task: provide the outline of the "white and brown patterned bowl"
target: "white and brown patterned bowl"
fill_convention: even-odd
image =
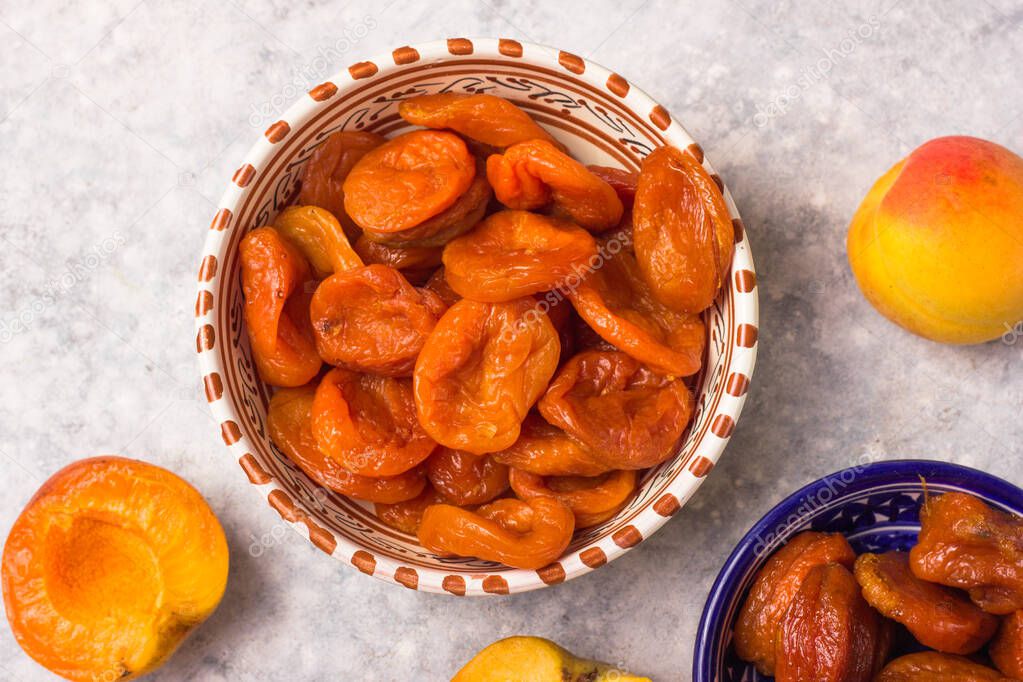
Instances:
[[[758,309],[756,280],[747,237],[729,192],[723,189],[736,229],[736,252],[726,287],[705,315],[709,336],[704,368],[696,383],[697,408],[691,425],[680,442],[677,457],[645,473],[636,495],[614,519],[579,532],[559,561],[538,571],[521,570],[475,559],[440,557],[422,548],[414,537],[392,530],[375,519],[371,506],[320,489],[271,444],[264,423],[271,390],[257,378],[242,320],[242,298],[237,247],[246,230],[269,223],[296,196],[301,168],[325,137],[338,130],[371,130],[385,135],[403,131],[407,126],[396,113],[399,101],[416,95],[441,92],[489,92],[509,99],[530,113],[584,162],[638,169],[642,158],[658,145],[672,144],[702,159],[703,151],[665,109],[619,75],[566,52],[506,39],[454,39],[398,48],[385,57],[358,63],[314,88],[266,130],[235,173],[213,219],[203,253],[196,306],[197,348],[206,393],[226,444],[259,495],[318,548],[369,575],[410,588],[459,595],[506,594],[553,585],[600,567],[647,538],[684,505],[713,467],[729,439],[744,402],[755,360],[758,335]]]

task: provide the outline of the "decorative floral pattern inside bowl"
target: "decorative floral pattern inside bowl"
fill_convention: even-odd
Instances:
[[[320,549],[370,575],[411,588],[458,595],[507,594],[556,584],[601,566],[642,541],[685,504],[718,459],[735,426],[749,386],[758,342],[757,286],[748,239],[730,195],[694,141],[669,113],[623,77],[569,53],[506,39],[455,39],[399,48],[381,58],[355,64],[311,90],[265,131],[234,175],[214,217],[203,254],[196,305],[197,348],[206,394],[227,446],[261,496]],[[646,473],[633,499],[613,519],[578,533],[560,560],[538,571],[519,570],[476,559],[441,557],[424,550],[413,537],[390,528],[377,520],[371,507],[318,487],[271,444],[264,427],[270,389],[257,378],[242,320],[242,303],[237,246],[246,231],[268,223],[297,196],[302,167],[325,138],[338,130],[367,130],[390,136],[409,127],[397,114],[398,103],[412,96],[443,92],[486,92],[507,98],[530,113],[584,163],[635,169],[653,148],[670,143],[695,155],[722,186],[736,230],[736,252],[726,286],[704,318],[710,335],[704,368],[693,384],[697,402],[693,421],[679,444],[677,457]]]
[[[737,658],[731,644],[734,622],[757,573],[775,551],[796,534],[808,530],[843,533],[857,553],[899,550],[907,551],[915,544],[920,527],[919,512],[925,493],[934,495],[952,491],[966,492],[977,496],[996,508],[1023,515],[1023,490],[1001,479],[977,470],[949,463],[925,460],[899,460],[873,463],[842,470],[815,481],[792,494],[768,512],[740,541],[721,570],[711,590],[699,626],[694,657],[693,682],[757,682],[774,679],[757,673],[752,665]]]

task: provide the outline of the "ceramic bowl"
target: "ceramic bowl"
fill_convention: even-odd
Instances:
[[[646,473],[636,495],[618,515],[603,524],[579,532],[560,560],[538,571],[519,570],[476,559],[439,557],[421,547],[414,537],[393,530],[376,520],[371,507],[319,488],[272,445],[266,434],[265,419],[270,389],[257,378],[243,324],[237,246],[247,230],[269,223],[297,194],[300,172],[314,150],[330,134],[339,130],[368,130],[391,136],[409,127],[396,115],[399,101],[416,95],[443,92],[486,92],[508,98],[529,112],[582,161],[635,169],[651,149],[667,143],[691,152],[714,172],[696,143],[671,114],[622,76],[566,52],[511,40],[461,38],[398,48],[389,54],[356,64],[311,89],[265,130],[232,177],[212,222],[202,257],[196,306],[197,349],[206,393],[228,449],[259,496],[321,550],[369,575],[413,589],[461,595],[500,594],[524,591],[559,583],[600,567],[648,537],[685,504],[718,460],[735,426],[750,383],[758,340],[757,281],[746,234],[727,188],[723,189],[736,229],[736,251],[729,278],[718,299],[705,315],[710,339],[703,371],[696,379],[697,410],[674,459]]]
[[[752,665],[738,659],[732,646],[732,635],[736,617],[757,573],[771,555],[794,535],[807,530],[838,532],[845,535],[856,552],[908,551],[916,542],[920,527],[919,516],[925,485],[929,494],[957,491],[971,493],[996,508],[1023,515],[1023,490],[1006,481],[974,469],[948,463],[924,460],[898,460],[873,463],[849,468],[822,478],[798,490],[773,508],[743,537],[727,560],[711,589],[699,626],[694,656],[693,682],[757,682],[774,679],[757,673]]]

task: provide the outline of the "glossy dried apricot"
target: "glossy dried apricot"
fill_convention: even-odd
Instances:
[[[634,255],[625,251],[620,251],[586,276],[568,295],[579,316],[605,341],[662,374],[676,377],[693,375],[700,369],[706,340],[706,330],[699,316],[671,310],[656,300],[641,276]]]
[[[617,226],[624,210],[621,200],[610,185],[546,140],[532,140],[511,146],[504,153],[490,156],[487,160],[487,177],[499,201],[509,208],[524,210],[540,209],[549,205],[556,214],[567,218],[589,230],[599,232]]]
[[[426,272],[430,273],[442,264],[443,247],[406,247],[383,244],[370,240],[366,235],[362,235],[355,243],[354,250],[366,264],[377,264],[386,265],[402,272],[408,278],[410,273],[415,274]]]
[[[528,502],[513,500],[498,500],[493,511],[494,520],[488,517],[492,510],[488,504],[474,512],[447,504],[432,505],[424,512],[418,532],[420,543],[431,551],[478,558],[502,563],[520,569],[539,569],[557,560],[568,546],[574,529],[574,514],[565,504],[552,497],[539,497]]]
[[[506,99],[488,94],[442,93],[411,98],[399,104],[399,115],[410,124],[437,129],[449,129],[485,144],[495,147],[507,147],[517,143],[534,139],[554,140],[547,132],[532,120],[527,113]]]
[[[461,300],[461,296],[451,288],[447,281],[445,268],[441,267],[434,271],[430,277],[424,285],[424,288],[430,290],[440,298],[448,308]]]
[[[396,269],[375,264],[333,275],[320,283],[311,299],[310,313],[319,355],[328,363],[354,370],[389,376],[410,376],[420,351],[446,306],[433,292],[414,288]]]
[[[850,545],[842,535],[807,531],[797,535],[771,556],[758,573],[737,618],[734,634],[735,651],[741,659],[753,663],[758,671],[765,675],[773,675],[775,670],[775,647],[782,618],[803,581],[812,568],[830,563],[839,563],[848,567],[852,566],[856,556]]]
[[[540,497],[554,497],[565,503],[574,512],[576,529],[597,525],[613,517],[628,502],[636,487],[636,472],[631,470],[618,470],[593,477],[573,476],[545,477],[513,468],[509,478],[512,489],[520,499],[528,500]]]
[[[728,274],[734,250],[734,229],[722,194],[707,172],[692,156],[673,147],[658,147],[645,159],[641,170],[632,217],[634,249],[641,271],[653,294],[661,303],[675,310],[699,314],[712,304]]]
[[[363,261],[353,248],[336,217],[325,209],[314,206],[293,206],[283,210],[274,221],[274,227],[284,238],[297,247],[307,259],[317,279],[322,279],[332,274],[362,266]]]
[[[365,154],[352,169],[343,183],[345,210],[362,229],[378,232],[398,232],[418,225],[451,207],[472,183],[476,175],[476,162],[463,141],[454,133],[439,131],[413,131],[394,138]]]
[[[533,298],[523,298],[503,303],[481,303],[464,299],[450,307],[437,324],[419,355],[414,374],[414,390],[419,419],[424,428],[437,442],[450,448],[481,454],[503,450],[516,441],[525,415],[546,387],[557,366],[560,350],[557,333],[547,316],[536,312]]]
[[[336,460],[328,456],[319,448],[311,429],[311,412],[316,388],[311,386],[278,390],[271,399],[267,417],[267,429],[272,442],[313,481],[324,487],[347,496],[377,503],[395,503],[414,498],[422,492],[426,484],[425,474],[421,467],[393,477],[376,478],[357,475],[346,469]]]
[[[589,233],[570,222],[523,211],[508,210],[496,213],[488,217],[471,232],[449,242],[444,250],[443,259],[447,281],[453,289],[464,297],[479,301],[500,302],[556,288],[563,284],[568,277],[586,272],[591,260],[597,257],[597,244]]]
[[[262,227],[251,231],[243,238],[239,247],[242,284],[245,303],[244,316],[254,359],[260,377],[268,383],[279,386],[298,386],[307,383],[319,372],[322,362],[317,352],[308,310],[309,298],[303,289],[311,276],[309,266],[300,252],[271,227]]]
[[[855,563],[854,573],[866,601],[884,616],[903,624],[922,645],[947,653],[966,654],[977,652],[994,634],[999,622],[995,617],[982,611],[963,594],[950,588],[921,580],[911,573],[908,553],[895,551],[882,554],[862,554]]]
[[[587,169],[614,189],[626,211],[630,211],[633,206],[638,185],[639,173],[618,168],[598,165],[588,165]]]
[[[694,404],[691,392],[681,379],[671,379],[655,373],[630,356],[618,351],[589,350],[577,354],[561,367],[538,404],[539,411],[548,422],[561,428],[588,447],[594,455],[613,468],[640,469],[657,465],[673,455],[677,443],[692,415]]]
[[[519,438],[509,448],[492,454],[495,460],[511,467],[542,476],[596,476],[610,471],[611,467],[601,461],[582,444],[559,428],[550,424],[536,413],[530,413],[522,423]]]
[[[386,138],[373,133],[361,131],[339,131],[328,136],[315,150],[302,171],[300,189],[296,204],[323,208],[333,214],[350,238],[356,237],[360,230],[345,211],[343,183],[351,170],[366,153],[386,142]]]
[[[492,191],[481,168],[472,183],[466,191],[460,195],[453,205],[431,218],[410,228],[391,232],[366,229],[365,237],[378,243],[402,247],[441,247],[454,238],[474,228],[484,218],[492,195]]]
[[[918,544],[910,551],[911,569],[921,579],[967,590],[973,602],[989,613],[1005,615],[1023,608],[1023,519],[1007,513],[994,510],[977,497],[964,493],[951,492],[926,499],[920,513],[921,527]]]
[[[363,374],[335,367],[318,384],[312,409],[312,431],[321,450],[350,471],[363,476],[380,477],[395,476],[411,469],[428,458],[437,445],[423,430],[417,421],[410,379]]]
[[[888,626],[861,596],[859,586],[850,571],[839,563],[830,563],[814,567],[805,577],[782,618],[777,644],[775,680],[781,682],[869,682],[885,662],[889,639]]]
[[[997,634],[989,648],[989,655],[999,670],[1005,675],[1012,678],[1023,679],[1023,611],[1017,611],[1003,619]]]
[[[375,503],[374,508],[375,514],[384,524],[401,532],[413,535],[417,533],[424,512],[429,506],[444,502],[444,497],[430,486],[426,486],[424,490],[416,497],[409,500],[389,504],[381,503]]]
[[[1009,678],[1004,677],[996,671],[962,657],[936,652],[921,652],[903,656],[891,662],[874,678],[874,682],[1010,682]]]
[[[427,464],[427,477],[435,489],[441,493],[447,502],[460,506],[483,504],[492,500],[505,492],[509,486],[509,470],[507,466],[496,461],[490,455],[479,455],[447,448],[438,448]]]

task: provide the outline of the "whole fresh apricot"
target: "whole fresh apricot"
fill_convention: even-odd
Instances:
[[[847,245],[851,268],[867,300],[886,317],[915,334],[937,341],[958,344],[980,343],[999,337],[1023,318],[1023,211],[1023,158],[998,144],[971,137],[957,136],[934,139],[917,148],[880,178],[870,190],[854,216],[849,229]]]

